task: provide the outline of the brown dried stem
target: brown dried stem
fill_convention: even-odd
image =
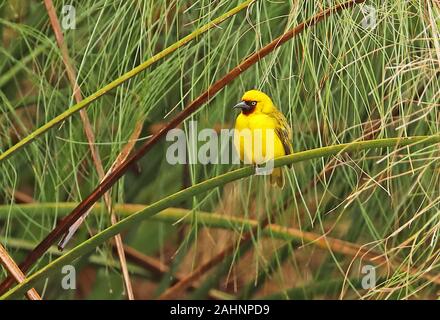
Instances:
[[[25,276],[13,259],[11,258],[5,248],[0,243],[0,261],[2,264],[14,279],[19,283],[23,282],[25,280]],[[29,290],[28,290],[26,294],[29,300],[42,300],[40,296],[37,291],[33,288]]]

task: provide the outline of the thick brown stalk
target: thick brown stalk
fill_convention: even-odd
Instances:
[[[134,154],[128,159],[120,164],[109,176],[105,178],[89,196],[85,199],[67,216],[47,236],[27,257],[21,265],[22,270],[27,271],[33,263],[41,257],[51,245],[55,243],[59,237],[63,235],[69,228],[73,224],[102,197],[104,193],[108,190],[128,171],[132,164],[138,161],[159,141],[165,136],[168,131],[176,127],[184,120],[200,108],[205,103],[215,96],[216,94],[240,75],[263,58],[304,30],[315,25],[325,18],[341,11],[352,7],[358,3],[362,3],[366,0],[350,0],[321,12],[280,36],[247,58],[223,77],[215,83],[191,103],[149,140]],[[0,294],[10,287],[12,280],[2,282],[0,286]]]

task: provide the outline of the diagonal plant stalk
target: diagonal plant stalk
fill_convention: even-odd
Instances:
[[[53,261],[30,276],[20,284],[11,289],[0,298],[7,298],[22,294],[39,280],[47,276],[49,273],[91,251],[115,235],[130,227],[135,225],[144,220],[158,214],[160,211],[180,203],[184,200],[224,185],[230,182],[251,176],[256,172],[254,166],[247,166],[210,179],[168,196],[125,218],[114,225],[109,227],[77,246],[61,257]],[[341,144],[318,148],[300,152],[286,156],[274,159],[274,168],[309,160],[337,155],[342,152],[349,152],[381,148],[408,147],[417,144],[431,145],[440,143],[440,135],[432,135],[430,136],[416,136],[404,138],[392,138],[353,142],[354,143]],[[371,252],[366,252],[362,257],[369,260],[374,263],[386,263],[388,260],[384,257],[378,260],[375,255],[371,256]],[[436,276],[430,276],[425,273],[421,273],[421,276],[428,277],[430,281],[440,282],[440,273]],[[347,254],[358,256],[359,248],[353,247],[348,247]],[[328,248],[329,244],[326,239],[318,239],[314,238],[313,241],[319,242],[324,247]],[[275,234],[274,230],[269,229],[271,235]],[[407,272],[414,272],[412,269]]]
[[[111,90],[117,87],[126,81],[130,79],[173,52],[189,43],[209,30],[233,16],[249,6],[254,0],[248,0],[205,25],[197,29],[185,37],[158,53],[147,60],[110,83],[71,107],[64,112],[37,129],[21,140],[16,144],[0,154],[0,162],[4,161],[7,158],[38,137],[46,132],[53,127],[62,122],[77,112],[83,109],[96,100]]]
[[[12,258],[5,249],[0,240],[0,261],[10,274],[17,282],[17,283],[21,283],[26,277],[18,266]],[[25,203],[33,203],[33,198],[28,195],[24,193],[10,190],[12,195],[16,200],[20,200]],[[41,300],[42,298],[34,288],[31,288],[26,294],[29,300]]]
[[[18,283],[20,283],[24,281],[25,280],[25,276],[13,259],[10,256],[6,250],[0,242],[0,261],[3,265]],[[41,296],[38,293],[34,288],[32,288],[26,292],[26,296],[27,296],[29,300],[41,300]]]
[[[333,14],[352,7],[356,4],[364,2],[366,0],[350,0],[320,12],[277,38],[247,58],[210,87],[206,91],[193,101],[182,111],[147,142],[133,155],[114,170],[114,172],[101,182],[94,191],[73,210],[70,215],[64,218],[55,229],[50,232],[20,266],[22,270],[28,270],[31,265],[63,234],[67,231],[70,226],[77,220],[117,181],[124,175],[131,165],[140,159],[159,141],[165,136],[168,131],[174,128],[212,98],[216,94],[240,75],[263,58],[304,30],[315,25]],[[141,65],[121,77],[91,96],[83,100],[83,104],[78,104],[70,108],[67,113],[63,113],[27,137],[23,140],[0,155],[0,162],[17,150],[64,119],[104,94],[109,88],[113,88],[140,71]],[[0,293],[4,292],[12,284],[10,279],[0,284]]]
[[[61,51],[62,59],[65,66],[68,78],[73,90],[73,94],[76,101],[79,104],[82,100],[82,96],[80,88],[77,82],[77,77],[76,72],[70,61],[67,45],[65,43],[63,34],[52,0],[44,0],[44,1],[51,25],[54,32],[57,43]],[[105,174],[99,152],[95,145],[95,135],[85,108],[79,111],[83,127],[88,143],[91,152],[92,158],[100,180],[104,178]],[[125,286],[129,300],[134,300],[134,296],[130,278],[124,253],[122,239],[119,234],[115,236],[116,244]],[[104,194],[104,199],[110,218],[112,225],[118,221],[112,209],[112,201],[110,191],[109,191]],[[128,148],[133,149],[129,142]]]

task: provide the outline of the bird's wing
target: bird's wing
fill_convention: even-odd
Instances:
[[[275,131],[275,132],[281,141],[286,155],[293,153],[293,149],[291,141],[292,137],[292,132],[290,127],[285,117],[281,112],[278,111],[271,114],[271,115],[276,121],[277,125]]]

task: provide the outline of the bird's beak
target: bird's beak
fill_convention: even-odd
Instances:
[[[234,106],[233,109],[235,109],[239,108],[243,110],[249,110],[252,108],[249,105],[242,101],[242,102],[239,103]]]

